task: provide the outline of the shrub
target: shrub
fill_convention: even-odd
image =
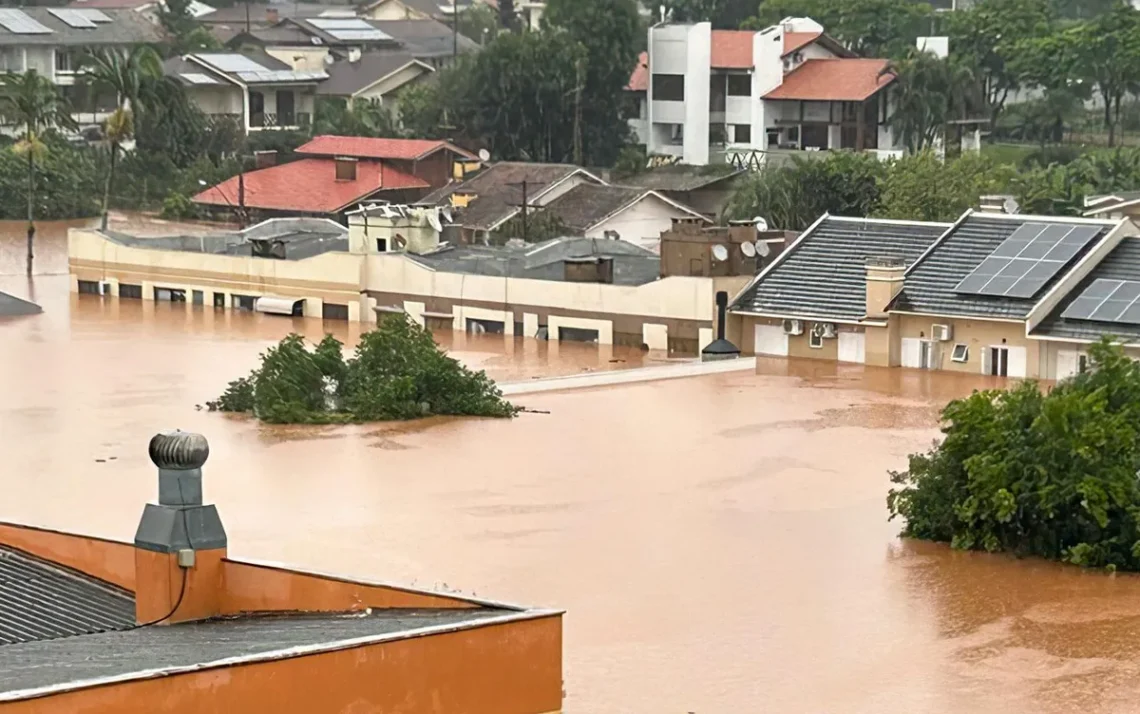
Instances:
[[[268,423],[325,423],[409,419],[432,415],[510,417],[518,413],[483,372],[472,372],[440,350],[428,331],[401,315],[383,317],[377,328],[363,335],[352,359],[344,361],[341,342],[329,335],[311,352],[300,335],[291,334],[261,356],[261,365],[248,377],[235,380],[217,400],[206,403],[211,411],[247,412]]]
[[[927,452],[910,456],[908,471],[890,474],[897,487],[888,495],[889,516],[905,518],[905,536],[951,543],[956,548],[1040,556],[1084,566],[1140,571],[1140,366],[1106,339],[1090,347],[1091,369],[1043,393],[1035,382],[1025,381],[1007,390],[982,391],[951,403],[942,411],[944,440]]]
[[[175,220],[179,219],[194,218],[198,216],[198,207],[190,198],[183,194],[178,192],[172,192],[163,200],[161,214],[162,218]]]

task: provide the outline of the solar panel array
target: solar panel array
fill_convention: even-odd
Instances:
[[[47,8],[48,12],[71,27],[81,29],[92,29],[98,27],[93,20],[76,10],[67,8]]]
[[[205,54],[198,57],[211,65],[224,72],[263,72],[270,70],[249,58],[239,54]]]
[[[219,84],[221,83],[208,75],[200,73],[183,73],[179,75],[186,81],[194,85],[202,85]]]
[[[330,35],[339,40],[349,41],[360,40],[383,40],[392,39],[389,35],[380,30],[374,28],[366,30],[331,30],[327,31]]]
[[[1087,288],[1062,312],[1062,318],[1068,319],[1089,320],[1112,323],[1140,324],[1140,282],[1105,279],[1097,279]]]
[[[262,69],[258,71],[240,71],[235,73],[240,80],[250,83],[269,82],[284,82],[314,80],[322,80],[328,77],[327,73],[321,70],[310,70],[304,71]]]
[[[95,23],[111,23],[113,19],[98,9],[79,8],[72,10]]]
[[[323,30],[362,30],[375,29],[363,19],[355,18],[333,18],[325,17],[323,18],[315,18],[308,20],[312,25]]]
[[[1024,223],[955,287],[954,292],[978,295],[1000,296],[1023,299],[1032,298],[1099,234],[1103,227],[1095,225]]]
[[[52,30],[34,19],[21,10],[13,9],[0,9],[0,24],[9,31],[15,34],[51,34]]]

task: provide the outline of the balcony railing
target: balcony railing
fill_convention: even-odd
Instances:
[[[311,122],[311,114],[303,112],[294,112],[290,113],[250,113],[250,127],[260,129],[308,128]]]

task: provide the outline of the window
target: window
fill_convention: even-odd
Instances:
[[[252,311],[255,309],[255,298],[252,296],[234,294],[231,298],[232,307],[239,310]]]
[[[204,305],[204,292],[200,290],[192,290],[192,304],[198,306]]]
[[[730,96],[751,96],[752,82],[751,75],[745,74],[729,74],[727,80],[727,94]]]
[[[141,285],[123,284],[121,283],[119,287],[119,298],[142,299],[142,289]]]
[[[0,49],[0,71],[8,71],[20,73],[24,72],[24,50],[20,47],[7,47]]]
[[[154,287],[154,301],[186,302],[185,290],[159,287]]]
[[[734,139],[734,143],[751,143],[751,125],[743,124],[739,124],[737,125],[733,125]]]
[[[348,314],[348,306],[325,302],[322,308],[322,318],[326,320],[341,320],[346,321],[349,319]]]
[[[1084,373],[1088,370],[1089,364],[1089,360],[1088,355],[1084,354],[1078,354],[1078,373]]]
[[[789,143],[798,144],[800,138],[798,125],[793,127],[789,127],[787,131],[787,139]]]
[[[727,137],[727,126],[720,124],[710,124],[709,129],[709,141],[710,145],[722,145],[726,143]]]
[[[1008,376],[1008,348],[1002,347],[990,347],[988,364],[985,372],[992,376]]]
[[[670,124],[670,143],[674,145],[682,145],[684,140],[684,128],[682,124]]]
[[[64,73],[72,72],[76,64],[72,55],[69,51],[62,49],[55,50],[55,72]]]
[[[388,251],[388,246],[387,239],[383,238],[377,238],[376,241],[376,246],[377,252],[384,253]]]
[[[823,346],[823,335],[822,331],[818,331],[814,329],[809,333],[809,347],[813,349],[821,349]]]
[[[594,330],[581,328],[567,327],[561,327],[559,330],[559,341],[595,342],[599,342],[599,330]]]
[[[951,358],[954,362],[966,363],[969,358],[969,350],[968,345],[960,343],[954,346]]]
[[[660,74],[654,74],[652,78],[653,82],[652,87],[652,95],[654,101],[684,101],[685,97],[684,84],[684,75]]]
[[[97,295],[101,294],[99,288],[99,283],[96,281],[92,281],[78,280],[78,293],[83,294],[90,294]]]
[[[214,308],[225,308],[225,293],[217,292],[213,294],[213,304]]]

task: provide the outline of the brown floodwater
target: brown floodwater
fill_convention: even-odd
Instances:
[[[757,371],[517,397],[516,401],[545,412],[508,421],[439,419],[405,424],[322,428],[272,427],[194,409],[255,363],[257,351],[292,328],[317,337],[321,324],[68,295],[65,275],[40,275],[30,287],[16,264],[0,265],[0,289],[39,299],[46,313],[0,323],[0,518],[127,539],[157,481],[144,446],[155,430],[176,427],[203,432],[212,446],[205,473],[207,497],[220,508],[234,554],[565,609],[566,711],[575,713],[898,712],[1133,712],[1140,692],[1140,577],[1103,575],[1036,561],[951,551],[943,546],[900,541],[885,512],[888,472],[937,437],[937,411],[946,400],[995,383],[972,377],[805,362],[760,361]],[[485,337],[456,339],[459,356],[504,381],[643,364],[658,357],[579,345],[549,345]],[[41,261],[47,273],[60,271],[46,239]]]

